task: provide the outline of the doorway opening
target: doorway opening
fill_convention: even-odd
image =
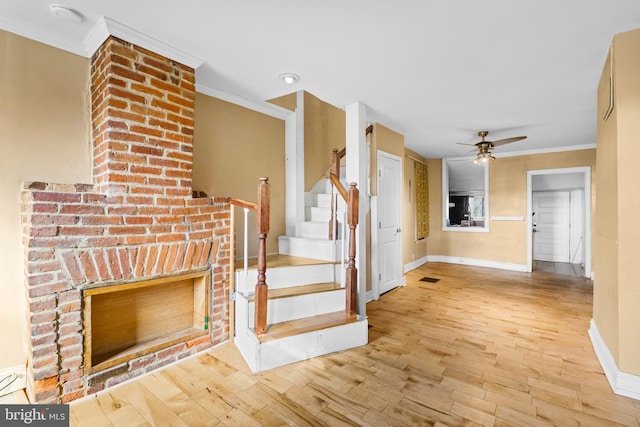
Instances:
[[[552,169],[528,171],[527,180],[528,209],[527,222],[527,261],[528,271],[533,271],[537,263],[573,264],[582,266],[584,273],[584,277],[591,278],[591,167],[573,167],[575,168]]]

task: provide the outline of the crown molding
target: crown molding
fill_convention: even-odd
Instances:
[[[163,56],[177,62],[190,67],[195,70],[205,62],[201,59],[152,37],[146,35],[134,29],[109,18],[102,16],[86,36],[83,43],[88,57],[93,55],[109,36],[114,36]]]
[[[294,112],[287,109],[264,101],[254,101],[210,87],[197,83],[196,84],[196,91],[203,94],[237,105],[241,106],[254,111],[271,116],[272,117],[284,120]]]
[[[496,152],[492,152],[492,155],[497,158],[513,157],[518,156],[541,154],[553,153],[558,152],[577,151],[582,150],[593,149],[597,148],[595,143],[593,144],[587,144],[575,145],[542,149],[530,150],[517,151],[504,153]]]
[[[88,57],[86,50],[82,44],[70,38],[47,32],[18,21],[10,20],[0,16],[0,29],[53,47],[84,57]]]

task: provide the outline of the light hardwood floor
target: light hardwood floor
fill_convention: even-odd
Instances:
[[[71,425],[76,426],[258,426],[338,426],[359,425],[385,426],[438,425],[537,426],[577,426],[640,425],[640,402],[613,394],[597,360],[587,334],[592,311],[592,285],[585,279],[542,272],[520,273],[475,267],[430,263],[407,274],[407,286],[391,291],[367,306],[370,325],[369,345],[256,374],[251,373],[231,343],[71,405]],[[436,284],[419,280],[423,277],[440,279]]]

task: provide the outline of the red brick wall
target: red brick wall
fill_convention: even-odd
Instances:
[[[94,146],[94,184],[67,185],[35,182],[25,184],[23,195],[23,228],[25,251],[25,277],[30,331],[27,391],[32,402],[67,402],[147,372],[228,339],[228,299],[226,283],[230,272],[230,209],[225,199],[191,199],[191,188],[195,87],[194,70],[119,39],[109,38],[92,59],[92,126]],[[209,335],[164,349],[90,375],[83,370],[82,287],[102,286],[203,269],[212,269]]]

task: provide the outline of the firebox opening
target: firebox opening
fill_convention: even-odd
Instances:
[[[85,343],[85,366],[92,372],[96,372],[179,343],[208,334],[208,320],[209,314],[208,289],[211,279],[210,272],[206,271],[131,283],[86,289],[83,294],[84,303]]]

